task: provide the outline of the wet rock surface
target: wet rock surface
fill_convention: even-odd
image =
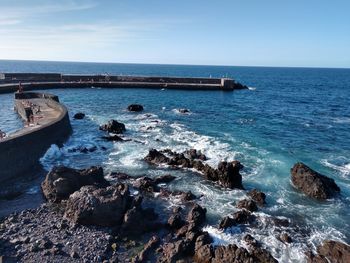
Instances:
[[[142,105],[136,104],[132,104],[127,107],[128,111],[135,112],[140,112],[144,110],[142,109],[144,109]]]
[[[324,200],[333,197],[335,194],[340,192],[340,188],[337,185],[334,180],[330,178],[320,174],[309,167],[302,163],[296,163],[291,170],[291,175],[292,181],[295,187],[307,195],[307,196],[315,198],[320,200]]]
[[[186,168],[193,168],[199,172],[208,180],[216,182],[222,186],[226,188],[234,188],[243,189],[242,181],[242,177],[239,171],[244,167],[239,161],[225,162],[220,162],[217,169],[215,169],[201,161],[202,159],[206,159],[206,157],[200,153],[198,154],[196,150],[192,149],[184,153],[177,153],[170,150],[163,150],[162,152],[155,149],[151,149],[148,154],[144,159],[147,162],[154,165],[158,165],[165,164],[170,166]],[[189,154],[189,158],[185,157]]]
[[[265,202],[266,197],[265,193],[262,192],[256,189],[254,189],[248,192],[248,196],[260,206],[262,206],[266,204],[266,200]]]
[[[126,141],[124,139],[117,135],[112,135],[114,136],[104,136],[101,138],[107,141],[111,141],[116,142]]]
[[[312,252],[307,253],[308,261],[310,263],[321,263],[325,262],[344,263],[350,262],[350,246],[347,244],[341,242],[330,240],[325,240],[322,245],[318,246],[317,250],[317,254],[313,254]]]
[[[253,212],[258,210],[258,208],[256,204],[253,200],[245,199],[241,200],[237,203],[237,208],[244,209],[248,210],[249,211]]]
[[[183,114],[190,113],[190,110],[185,108],[180,108],[182,109],[178,109],[178,112]]]
[[[75,119],[80,120],[85,118],[85,114],[81,112],[77,113],[72,117]]]
[[[107,124],[101,125],[99,129],[103,131],[105,131],[111,133],[117,134],[121,134],[126,131],[125,125],[124,124],[119,122],[115,120],[110,120]]]

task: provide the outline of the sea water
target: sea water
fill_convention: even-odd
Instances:
[[[203,195],[199,202],[208,209],[208,225],[204,228],[213,236],[215,244],[235,243],[244,246],[243,237],[247,232],[263,243],[275,257],[283,262],[300,262],[304,260],[304,252],[317,246],[325,239],[333,239],[350,243],[350,69],[276,68],[197,66],[78,63],[0,61],[0,72],[51,72],[95,74],[154,75],[197,77],[231,77],[250,87],[250,89],[231,92],[213,91],[158,90],[140,89],[104,89],[97,87],[86,89],[56,89],[48,92],[58,95],[61,102],[68,107],[73,128],[73,134],[63,147],[52,146],[42,158],[41,163],[48,170],[55,165],[61,164],[78,168],[94,165],[102,165],[106,173],[118,171],[134,175],[157,176],[168,172],[178,178],[167,186],[171,189],[190,190],[198,196]],[[219,219],[236,211],[235,203],[246,196],[246,191],[223,189],[206,180],[191,170],[172,170],[166,167],[151,167],[142,160],[151,148],[162,149],[168,148],[180,152],[193,148],[200,150],[208,157],[208,164],[215,166],[221,161],[239,160],[245,167],[242,172],[244,188],[249,189],[257,188],[267,194],[267,204],[255,214],[261,218],[257,227],[232,228],[222,233],[217,227]],[[322,202],[312,200],[293,188],[290,179],[290,169],[297,161],[302,161],[314,169],[334,179],[341,189],[341,196]],[[21,122],[13,111],[13,95],[0,95],[0,129],[10,132],[20,128]],[[113,143],[100,138],[105,134],[97,127],[111,119],[125,123],[127,130],[124,137],[133,141]],[[125,109],[132,103],[142,104],[145,109],[142,113],[130,113]],[[294,242],[287,246],[277,238],[281,232],[289,232]],[[278,226],[273,223],[273,218],[288,219],[291,226]],[[82,147],[91,148],[95,146],[97,151],[85,154],[73,150]],[[83,120],[73,120],[72,115],[83,111],[87,117]],[[190,109],[189,114],[178,113],[180,108]],[[178,199],[170,200],[169,206],[178,204]]]

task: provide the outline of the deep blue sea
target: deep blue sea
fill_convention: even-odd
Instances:
[[[247,90],[230,92],[132,89],[102,89],[96,86],[90,89],[52,90],[68,108],[71,116],[78,111],[86,112],[87,118],[82,121],[72,120],[73,134],[63,148],[52,146],[40,161],[47,170],[58,163],[74,167],[86,167],[92,165],[102,165],[106,171],[123,171],[133,175],[145,174],[153,176],[169,172],[179,178],[168,186],[172,189],[190,190],[198,195],[204,195],[200,203],[208,209],[209,224],[206,228],[215,238],[215,242],[226,244],[231,242],[243,244],[242,237],[249,232],[259,240],[282,262],[304,262],[304,251],[316,246],[326,239],[335,239],[350,243],[350,69],[281,68],[209,66],[156,65],[43,62],[0,61],[0,72],[29,72],[102,73],[132,75],[155,75],[201,77],[231,77],[251,88]],[[235,211],[235,202],[245,197],[245,192],[238,190],[224,190],[206,181],[191,171],[172,170],[150,167],[142,160],[150,148],[170,148],[179,152],[191,148],[199,149],[209,157],[208,163],[214,165],[223,160],[239,160],[245,167],[242,172],[244,185],[246,189],[258,188],[267,194],[267,205],[256,214],[266,219],[257,229],[248,227],[243,231],[235,227],[227,232],[220,232],[216,227],[219,219]],[[321,202],[311,200],[293,188],[290,179],[290,169],[296,161],[302,161],[314,169],[334,179],[341,189],[340,197]],[[102,141],[98,126],[112,118],[126,124],[127,131],[125,136],[135,141],[114,144]],[[21,127],[22,123],[13,111],[13,95],[0,95],[0,129],[11,132]],[[271,224],[271,216],[290,219],[292,227],[282,229]],[[93,153],[85,154],[69,151],[79,146],[90,147],[108,147],[107,151],[98,150]],[[141,114],[132,114],[125,110],[130,103],[141,103],[146,110]],[[277,237],[281,231],[289,231],[294,241],[290,246],[280,242]],[[191,113],[187,115],[178,113],[178,108],[188,108]]]

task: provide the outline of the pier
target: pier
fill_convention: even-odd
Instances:
[[[0,93],[6,93],[15,92],[18,88],[19,82],[26,91],[38,89],[74,88],[88,88],[92,87],[111,88],[141,88],[164,89],[200,90],[231,91],[241,89],[246,89],[247,87],[229,78],[197,78],[175,77],[155,77],[133,76],[103,75],[73,75],[54,73],[0,73]]]
[[[45,153],[52,144],[60,145],[67,139],[71,132],[71,127],[67,110],[65,106],[60,104],[57,96],[49,94],[29,92],[23,93],[15,93],[15,109],[24,122],[26,123],[22,129],[14,133],[10,134],[5,138],[0,140],[0,182],[14,178],[18,176],[24,176],[34,171],[39,167],[39,160]],[[32,120],[27,120],[30,116]]]

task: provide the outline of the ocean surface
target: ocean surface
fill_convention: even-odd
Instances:
[[[48,171],[53,165],[62,164],[74,167],[86,167],[92,165],[102,165],[107,173],[111,171],[121,171],[134,175],[146,174],[150,177],[170,172],[178,178],[167,186],[172,189],[190,190],[197,195],[204,195],[199,202],[208,209],[208,225],[205,229],[214,237],[217,244],[227,244],[231,242],[243,245],[242,236],[249,233],[259,240],[282,262],[303,262],[305,250],[313,249],[325,239],[334,239],[350,243],[350,69],[340,69],[240,67],[162,65],[110,64],[86,63],[0,61],[0,72],[29,72],[102,73],[132,75],[155,75],[197,77],[231,77],[251,88],[247,90],[230,92],[132,89],[103,89],[96,87],[90,89],[52,90],[68,108],[71,116],[80,111],[86,113],[87,118],[81,121],[71,119],[74,132],[63,148],[52,146],[40,161]],[[214,166],[221,160],[239,160],[245,167],[242,172],[245,189],[258,188],[267,194],[267,205],[256,213],[264,219],[258,227],[233,228],[221,233],[216,227],[219,219],[235,211],[235,202],[245,197],[245,191],[223,189],[203,179],[193,171],[150,167],[142,160],[151,148],[161,149],[169,148],[179,152],[192,148],[200,149],[209,158],[208,163]],[[291,186],[290,169],[297,161],[301,161],[314,169],[334,179],[341,189],[339,197],[322,202],[309,199]],[[23,124],[13,111],[13,95],[0,95],[0,129],[11,133]],[[100,138],[103,134],[97,127],[112,118],[125,123],[127,130],[125,137],[134,141],[120,143],[105,142]],[[142,104],[146,110],[142,114],[128,113],[125,108],[132,103]],[[288,232],[293,239],[293,243],[287,246],[276,237],[283,231]],[[273,217],[290,220],[290,227],[275,226],[271,221]],[[86,154],[72,151],[75,147],[98,147],[96,152]],[[179,114],[178,108],[188,108],[191,114]],[[40,188],[35,184],[27,191],[38,192]],[[108,147],[106,151],[101,150],[102,146]],[[174,205],[178,200],[170,200]]]

